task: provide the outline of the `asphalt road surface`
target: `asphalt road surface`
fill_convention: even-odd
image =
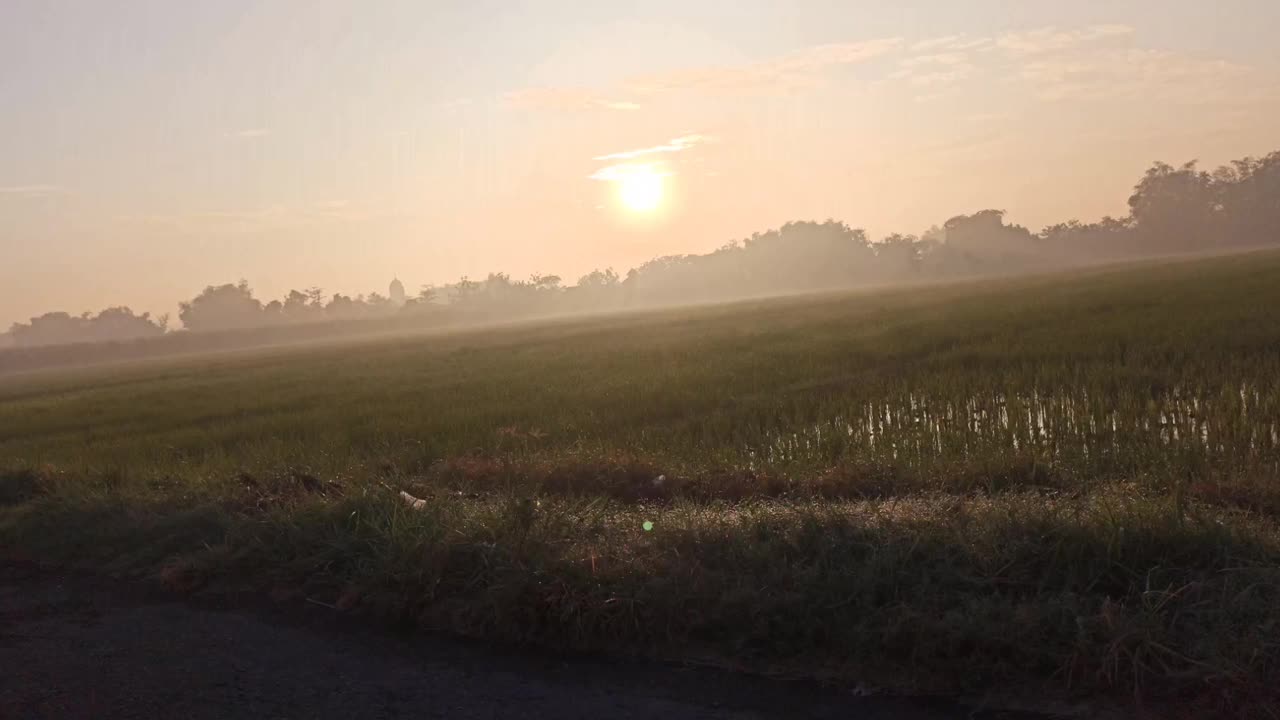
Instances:
[[[813,718],[851,720],[957,720],[963,718],[1013,719],[1031,716],[961,708],[952,704],[876,697],[708,670],[507,653],[465,643],[420,635],[404,637],[341,620],[331,611],[317,606],[304,613],[224,601],[182,601],[137,584],[13,563],[0,565],[0,720],[264,718],[286,720],[381,718],[589,718],[593,720]]]

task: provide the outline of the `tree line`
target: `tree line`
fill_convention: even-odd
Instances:
[[[170,329],[168,316],[152,317],[120,306],[76,316],[54,311],[13,326],[0,340],[15,347],[143,339],[167,335],[324,324],[332,325],[372,319],[448,323],[731,299],[740,297],[1043,269],[1156,255],[1280,244],[1280,151],[1263,157],[1238,160],[1210,172],[1190,161],[1178,167],[1156,162],[1135,185],[1126,216],[1085,223],[1074,220],[1049,226],[1037,233],[1006,223],[1003,210],[989,209],[953,218],[918,235],[893,234],[873,243],[864,232],[839,221],[796,222],[731,243],[709,253],[658,257],[620,276],[612,269],[595,270],[569,286],[557,275],[535,275],[523,281],[497,271],[478,281],[466,277],[442,287],[425,286],[410,296],[396,280],[386,295],[328,295],[318,287],[292,291],[282,299],[262,302],[245,281],[206,287],[199,295],[179,304],[180,329]]]

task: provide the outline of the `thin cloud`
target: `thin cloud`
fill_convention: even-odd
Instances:
[[[812,85],[820,74],[835,67],[861,63],[890,53],[901,47],[903,39],[894,37],[857,42],[820,45],[791,52],[769,60],[741,65],[693,68],[631,79],[627,85],[635,92],[649,94],[683,91],[744,91],[785,88]]]
[[[250,128],[228,133],[228,136],[235,139],[245,140],[254,139],[265,137],[271,134],[271,130],[264,128]]]
[[[1238,96],[1240,81],[1250,79],[1255,73],[1250,67],[1222,60],[1197,58],[1169,51],[1131,48],[1094,53],[1085,56],[1050,58],[1027,63],[1020,70],[1020,77],[1033,86],[1038,97],[1048,101],[1139,98],[1196,103],[1216,102]]]
[[[958,52],[947,52],[924,55],[920,55],[902,60],[900,64],[905,67],[916,67],[924,65],[958,65],[968,63],[968,55]]]
[[[935,38],[932,38],[919,41],[910,46],[911,51],[920,51],[948,46],[963,39],[964,35],[948,35]]]
[[[954,44],[950,49],[959,50],[988,50],[994,47],[994,40],[990,38],[979,38]]]
[[[619,99],[588,88],[552,87],[539,87],[513,91],[506,94],[504,100],[508,107],[519,109],[560,111],[565,112],[598,110],[629,111],[640,109],[641,105],[631,100]]]
[[[961,34],[926,39],[917,42],[910,46],[911,52],[922,52],[927,50],[944,51],[981,51],[990,50],[996,42],[990,37],[971,37]]]
[[[889,79],[905,81],[916,87],[938,87],[953,84],[966,79],[974,73],[976,67],[970,60],[969,53],[957,52],[945,52],[916,56],[904,59],[899,62],[899,69],[889,75]],[[917,97],[917,101],[936,99],[939,93],[932,93],[924,96]]]
[[[29,184],[27,185],[0,186],[0,196],[5,196],[25,198],[43,198],[63,194],[67,191],[59,186],[50,184]]]
[[[669,153],[687,150],[707,140],[706,136],[695,134],[675,138],[664,144],[640,149],[617,152],[599,156],[592,158],[598,161],[629,159],[657,153]]]
[[[594,157],[595,161],[625,161],[609,164],[590,175],[589,179],[600,181],[615,181],[639,174],[655,174],[663,176],[671,176],[675,173],[660,162],[630,162],[639,158],[681,152],[691,149],[714,139],[709,136],[700,134],[690,134],[674,138],[663,144],[648,147],[605,154]]]
[[[936,92],[920,94],[913,97],[913,101],[917,103],[929,103],[956,97],[958,93],[953,87],[948,89],[942,90]]]
[[[951,35],[922,40],[911,45],[912,55],[902,59],[887,79],[921,90],[914,100],[924,102],[950,97],[966,79],[979,72],[1022,84],[1030,97],[1046,102],[1135,99],[1186,104],[1233,102],[1264,86],[1256,69],[1219,59],[1207,59],[1173,51],[1134,47],[1134,28],[1115,23],[1073,28],[1045,27],[1007,33],[993,39]]]
[[[633,97],[642,98],[677,92],[751,92],[813,86],[822,73],[837,67],[858,64],[890,53],[900,48],[903,42],[901,38],[881,38],[866,41],[820,45],[801,49],[763,61],[734,65],[686,68],[668,72],[631,78],[614,88],[546,87],[527,88],[507,93],[503,98],[509,107],[520,109],[566,111],[600,110],[631,111],[642,107]]]
[[[116,222],[178,232],[201,232],[210,230],[235,233],[255,233],[303,227],[316,227],[339,223],[362,222],[373,218],[371,214],[354,207],[346,200],[334,200],[294,206],[277,205],[248,209],[215,210],[190,213],[127,215],[117,217]]]
[[[1067,50],[1102,39],[1131,36],[1134,31],[1131,27],[1119,24],[1103,24],[1080,29],[1063,31],[1051,26],[1023,32],[1005,34],[996,40],[996,45],[1007,53],[1014,56],[1030,56]]]
[[[587,177],[598,181],[615,181],[639,174],[670,176],[675,174],[657,163],[619,163],[604,167]]]
[[[973,71],[973,65],[957,66],[950,69],[920,73],[912,75],[908,79],[911,84],[917,86],[935,86],[951,84],[967,79]]]
[[[431,103],[431,106],[440,109],[455,109],[469,106],[473,104],[473,99],[468,97],[463,97],[459,98],[451,99]]]

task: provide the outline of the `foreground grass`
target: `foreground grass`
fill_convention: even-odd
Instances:
[[[1119,693],[1146,701],[1180,699],[1192,714],[1267,712],[1280,670],[1280,504],[1275,487],[1280,384],[1280,255],[1263,255],[922,290],[784,300],[695,310],[10,379],[0,383],[0,542],[29,553],[129,572],[159,572],[180,587],[232,579],[449,631],[564,648],[715,658],[749,667],[867,680],[904,691],[973,692],[1017,688],[1030,694]],[[414,511],[397,496],[402,489],[426,501]]]

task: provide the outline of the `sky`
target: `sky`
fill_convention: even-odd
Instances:
[[[960,213],[996,207],[1032,230],[1060,221],[1124,215],[1131,187],[1153,161],[1218,163],[1280,149],[1280,50],[1274,41],[1280,10],[1276,0],[1077,0],[1073,2],[794,0],[579,2],[352,0],[173,2],[169,0],[3,0],[0,20],[0,327],[53,309],[76,313],[116,305],[164,314],[208,285],[245,279],[263,299],[312,285],[349,295],[385,290],[394,276],[412,287],[494,272],[560,274],[569,282],[595,268],[627,269],[659,255],[706,251],[793,220],[838,218],[872,235],[920,231]]]

